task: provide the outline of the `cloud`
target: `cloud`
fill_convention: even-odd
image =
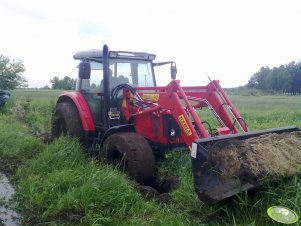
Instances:
[[[180,1],[169,2],[155,0],[148,3],[136,0],[120,1],[116,0],[108,1],[93,0],[69,2],[65,1],[9,0],[11,1],[0,0],[1,41],[0,46],[1,53],[17,59],[22,59],[27,70],[24,75],[28,78],[30,86],[43,86],[54,76],[62,77],[66,75],[76,77],[76,63],[71,56],[78,50],[97,48],[101,48],[102,43],[107,43],[113,50],[143,51],[157,54],[157,61],[170,60],[176,60],[178,68],[178,76],[183,85],[202,85],[208,83],[206,73],[213,78],[221,80],[222,86],[231,87],[245,84],[251,75],[257,71],[262,65],[276,66],[287,63],[292,60],[299,61],[301,48],[299,44],[301,37],[301,32],[298,28],[301,15],[298,11],[301,4],[297,1],[284,2],[278,1],[269,2],[256,0],[243,2],[234,0],[226,1],[192,1],[188,2]],[[169,74],[165,73],[157,76],[162,81],[160,85],[165,85],[169,80]]]
[[[5,9],[11,12],[20,17],[25,17],[34,20],[41,20],[45,19],[45,15],[36,10],[32,9],[26,5],[20,5],[15,3],[17,2],[9,1],[0,1],[0,2],[2,6]]]

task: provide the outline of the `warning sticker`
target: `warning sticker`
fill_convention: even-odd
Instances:
[[[159,94],[152,94],[144,93],[142,96],[143,99],[146,100],[153,101],[157,102],[159,99]]]
[[[178,118],[178,119],[184,130],[187,136],[191,136],[192,134],[192,133],[191,129],[190,129],[188,124],[183,114],[181,114]]]

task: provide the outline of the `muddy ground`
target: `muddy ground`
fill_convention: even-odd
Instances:
[[[155,182],[150,186],[146,186],[137,184],[136,189],[141,193],[143,197],[147,199],[154,198],[160,201],[164,202],[168,202],[170,199],[170,192],[174,191],[175,190],[179,187],[179,177],[177,176],[170,176],[163,174],[159,174],[161,175],[157,175]]]
[[[21,225],[20,222],[20,216],[12,207],[10,202],[15,191],[5,174],[3,174],[0,170],[0,226],[14,226]]]
[[[274,133],[267,134],[243,140],[229,140],[221,141],[211,146],[209,159],[207,164],[209,164],[210,168],[220,174],[223,179],[232,178],[246,178],[251,181],[261,184],[267,181],[273,181],[285,177],[291,176],[295,174],[300,170],[301,162],[301,134],[300,130],[295,132],[278,134]]]

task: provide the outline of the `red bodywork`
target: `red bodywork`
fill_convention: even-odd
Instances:
[[[201,108],[209,108],[218,120],[221,126],[215,129],[219,136],[226,135],[230,133],[238,133],[237,125],[245,132],[247,128],[236,109],[220,86],[219,81],[215,80],[211,81],[207,86],[202,86],[180,87],[180,80],[174,80],[165,87],[135,87],[139,94],[140,98],[134,97],[129,90],[124,89],[123,100],[121,110],[126,121],[134,125],[135,131],[154,143],[165,144],[180,144],[185,143],[187,147],[191,150],[192,142],[197,139],[207,138],[211,136],[204,127],[201,118],[202,116],[197,114],[196,109]],[[64,101],[67,99],[75,104],[80,116],[84,131],[95,131],[92,115],[89,107],[86,101],[80,92],[77,91],[73,92],[66,92],[60,95],[59,101]],[[173,117],[181,131],[181,136],[176,138],[166,137],[163,133],[164,124],[163,119],[163,115],[168,115]]]
[[[82,94],[78,91],[74,91],[72,92],[63,92],[59,97],[58,102],[64,102],[62,101],[73,102],[75,105],[77,110],[78,110],[80,118],[81,118],[82,126],[84,131],[94,131],[95,129],[91,112],[89,107],[87,103]]]
[[[165,144],[169,143],[174,144],[185,142],[188,148],[191,149],[193,140],[207,138],[211,136],[203,125],[201,115],[197,114],[196,109],[205,107],[209,108],[218,120],[221,126],[215,129],[220,136],[239,132],[237,125],[243,132],[247,132],[247,127],[239,114],[223,90],[220,86],[219,81],[215,80],[211,81],[207,86],[180,87],[180,80],[173,80],[167,87],[135,87],[143,101],[143,107],[139,104],[135,104],[134,97],[128,91],[124,91],[123,103],[121,110],[126,119],[134,124],[136,132],[140,134],[149,140],[158,143]],[[167,138],[163,136],[163,114],[172,115],[181,130],[181,138]]]

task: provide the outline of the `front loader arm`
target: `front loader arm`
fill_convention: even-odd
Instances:
[[[191,105],[184,92],[180,85],[178,80],[174,80],[167,86],[167,92],[162,94],[159,100],[159,104],[165,109],[169,109],[181,130],[182,137],[186,144],[190,151],[191,150],[193,141],[200,138],[200,137],[207,138],[209,137],[208,134],[195,110]]]
[[[139,94],[143,100],[157,104],[161,107],[159,112],[157,114],[159,118],[164,112],[172,115],[181,130],[181,137],[187,147],[191,150],[193,141],[196,140],[208,138],[212,135],[204,127],[202,119],[203,116],[197,112],[197,108],[206,107],[210,109],[221,126],[217,130],[219,135],[226,135],[230,133],[238,133],[238,129],[236,125],[240,126],[243,132],[248,131],[243,121],[235,108],[216,80],[211,81],[207,86],[191,87],[181,87],[179,80],[174,80],[165,87],[135,87]],[[150,127],[154,127],[156,123],[154,123],[148,127],[142,127],[136,122],[136,126],[140,132],[144,133],[145,138],[152,139],[145,130],[150,129]],[[130,117],[150,110],[133,110],[132,108]],[[157,123],[157,127],[163,128],[164,126],[162,120]],[[144,121],[153,116],[149,114],[149,117],[145,116]],[[192,105],[192,102],[197,102],[197,104]]]
[[[186,144],[189,149],[190,151],[191,149],[193,140],[200,138],[199,137],[192,123],[186,110],[182,105],[178,96],[176,92],[174,92],[170,94],[169,101],[171,112],[178,125],[181,129],[181,133],[182,137]]]

